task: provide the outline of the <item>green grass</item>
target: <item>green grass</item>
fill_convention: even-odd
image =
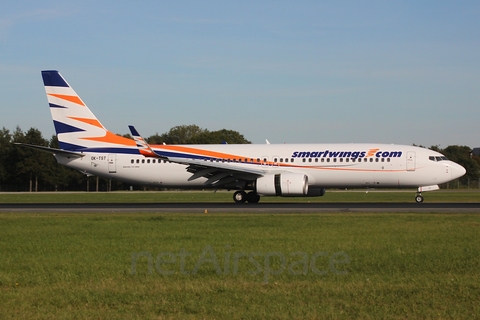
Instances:
[[[32,192],[16,193],[0,193],[0,203],[25,203],[29,202],[40,203],[82,203],[87,202],[91,203],[110,202],[228,202],[232,202],[232,196],[233,192],[193,191],[164,192],[80,192],[76,193],[64,192],[56,192],[36,193]],[[344,191],[336,189],[327,190],[326,196],[320,197],[262,197],[261,202],[414,202],[415,190],[371,190],[367,193],[365,190],[349,191]],[[425,201],[430,202],[480,202],[480,190],[441,190],[437,191],[424,193]]]
[[[417,318],[443,319],[460,318],[469,319],[480,318],[480,241],[480,214],[372,214],[366,213],[344,214],[164,214],[142,213],[120,214],[33,214],[0,213],[0,318],[40,319],[65,318],[127,319],[190,318],[267,318],[394,319]],[[315,268],[326,273],[315,272],[310,263],[316,254]],[[139,253],[145,254],[136,260],[131,257]],[[152,257],[150,273],[148,255]],[[248,259],[250,253],[256,264]],[[171,264],[162,263],[172,258]]]

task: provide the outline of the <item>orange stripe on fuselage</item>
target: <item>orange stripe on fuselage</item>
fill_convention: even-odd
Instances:
[[[146,149],[139,149],[140,155],[141,153],[144,157],[148,157],[159,158],[158,155],[157,155],[151,151]]]
[[[101,124],[97,119],[82,118],[74,117],[68,117],[68,118],[82,122],[98,127],[103,129],[104,128]]]
[[[132,146],[136,147],[136,144],[134,140],[117,135],[109,131],[106,131],[106,135],[102,137],[97,137],[81,138],[81,139],[94,141],[103,142],[122,145],[125,146]]]
[[[216,158],[225,159],[229,159],[231,160],[240,158],[244,159],[245,158],[250,158],[251,157],[247,157],[229,154],[218,152],[201,149],[194,148],[190,147],[174,145],[157,145],[155,146],[151,146],[154,148],[164,150],[175,151],[184,153],[188,153],[198,155]],[[256,162],[256,159],[253,160]]]
[[[85,105],[78,96],[74,96],[58,94],[48,93],[48,95],[61,99],[65,100],[78,104],[82,106],[86,106]]]

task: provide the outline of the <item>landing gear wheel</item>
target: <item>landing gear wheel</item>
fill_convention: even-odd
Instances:
[[[421,194],[417,194],[415,197],[415,201],[418,203],[422,203],[424,200],[423,196]]]
[[[247,195],[244,191],[238,190],[240,191],[236,191],[233,195],[233,198],[236,203],[245,203],[247,199]]]
[[[257,193],[252,191],[247,194],[246,200],[250,203],[258,203],[260,199],[260,197]]]

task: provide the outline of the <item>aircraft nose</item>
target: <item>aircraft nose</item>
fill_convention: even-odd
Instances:
[[[461,177],[466,174],[466,169],[462,166],[456,163],[453,163],[451,167],[451,171],[452,179],[456,179]]]

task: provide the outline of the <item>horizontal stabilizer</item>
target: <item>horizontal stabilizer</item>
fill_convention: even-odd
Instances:
[[[86,156],[82,153],[64,150],[53,148],[42,146],[28,144],[22,143],[16,143],[14,144],[18,145],[46,152],[57,155],[60,155],[70,157],[75,157],[80,158]]]

